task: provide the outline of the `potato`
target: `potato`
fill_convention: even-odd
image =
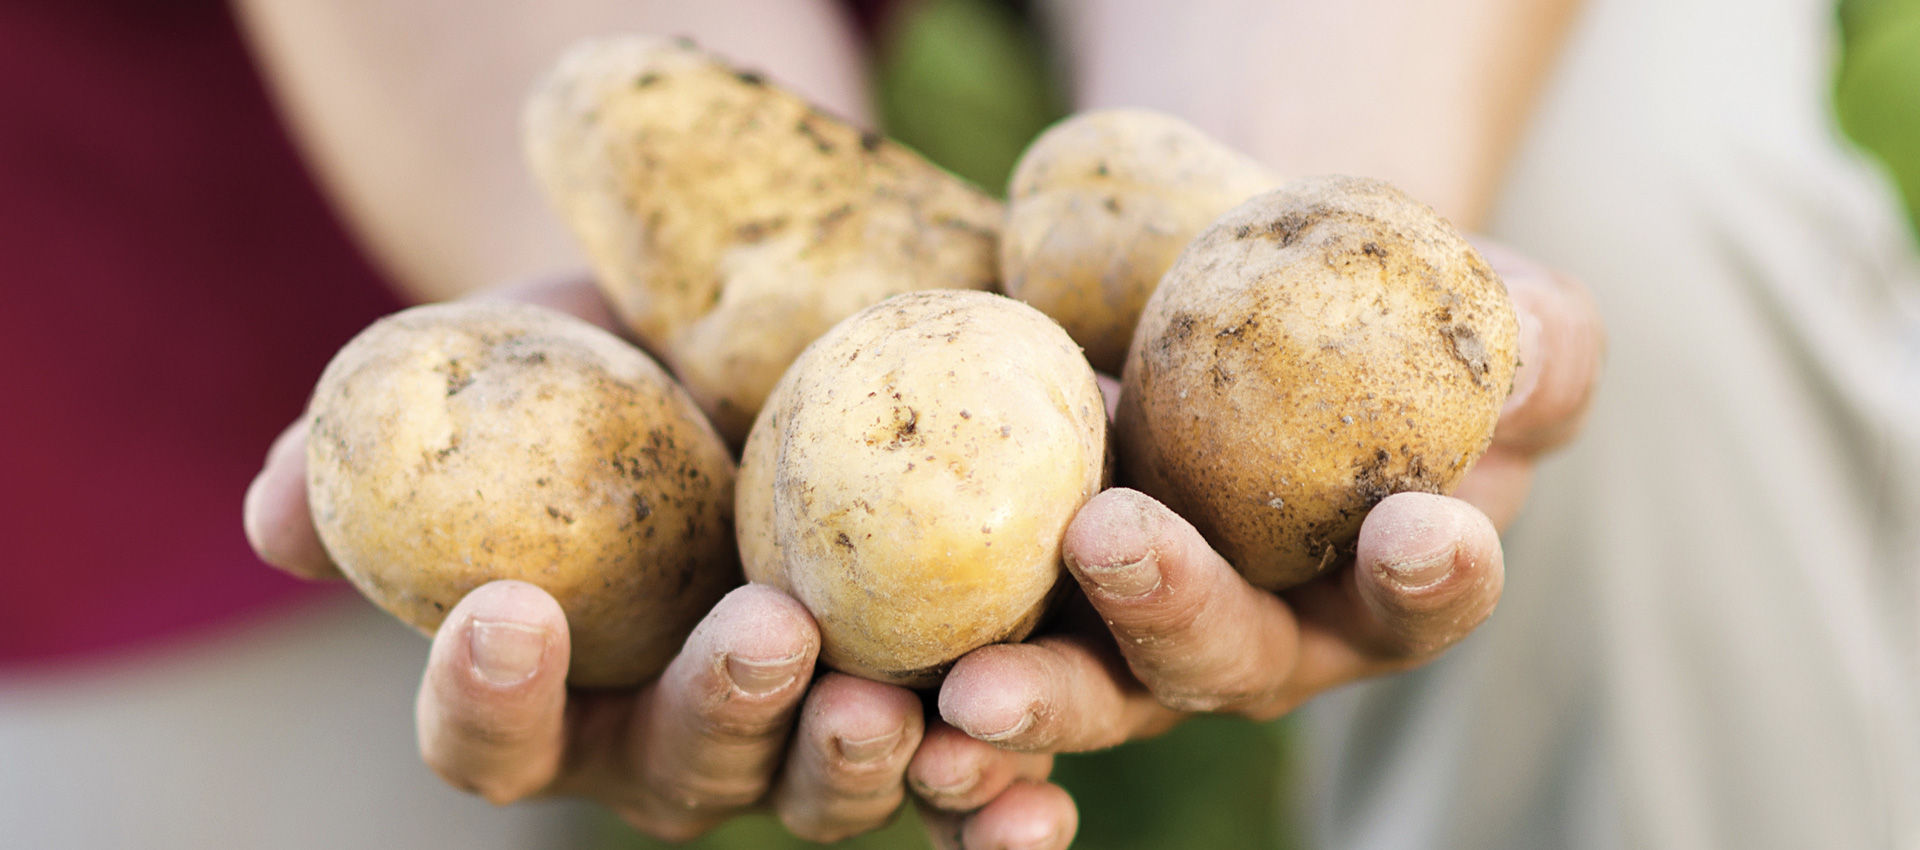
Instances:
[[[1448,492],[1487,447],[1516,368],[1516,319],[1503,284],[1470,245],[1434,212],[1379,181],[1329,176],[1299,181],[1234,208],[1198,237],[1177,261],[1147,304],[1127,361],[1116,428],[1125,466],[1140,487],[1194,523],[1214,546],[1254,583],[1274,590],[1299,583],[1351,558],[1361,520],[1374,503],[1398,491]]]
[[[622,321],[672,368],[724,436],[738,446],[774,383],[802,348],[842,318],[894,294],[917,289],[994,287],[1000,204],[900,146],[828,116],[753,72],[736,70],[684,43],[636,36],[588,42],[570,50],[532,96],[524,114],[524,139],[536,176],[584,246]]]
[[[1021,157],[1011,180],[999,264],[1007,293],[1037,307],[1062,324],[1098,370],[1119,373],[1143,305],[1181,249],[1218,216],[1248,198],[1281,185],[1282,179],[1263,165],[1220,144],[1177,118],[1145,110],[1117,109],[1086,112],[1062,121],[1040,136]]]
[[[566,315],[517,303],[461,302],[406,310],[371,325],[339,352],[324,372],[310,406],[308,487],[313,517],[328,553],[361,592],[400,619],[429,634],[465,594],[488,581],[520,578],[552,593],[566,613],[573,644],[569,681],[580,686],[631,686],[659,673],[698,620],[740,577],[730,531],[735,468],[725,446],[684,392],[644,354],[610,334]]]
[[[1022,639],[1040,620],[1062,577],[1060,547],[1065,528],[1080,506],[1104,486],[1106,416],[1093,372],[1072,340],[1043,314],[1010,299],[986,293],[938,291],[899,295],[843,321],[803,353],[760,414],[745,450],[738,493],[739,543],[748,578],[782,588],[808,606],[822,630],[822,659],[835,669],[883,682],[920,686],[932,684],[957,657],[984,644]]]

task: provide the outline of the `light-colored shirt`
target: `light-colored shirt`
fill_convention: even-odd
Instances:
[[[1506,595],[1492,620],[1455,652],[1422,672],[1333,694],[1305,712],[1315,847],[1920,848],[1920,276],[1912,242],[1885,181],[1841,140],[1829,110],[1835,20],[1830,0],[1590,0],[1523,144],[1493,222],[1493,234],[1585,281],[1599,299],[1611,339],[1606,372],[1582,440],[1543,467],[1527,510],[1506,538]]]

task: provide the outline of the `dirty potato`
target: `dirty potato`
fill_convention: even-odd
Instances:
[[[320,539],[343,573],[369,598],[407,623],[430,634],[464,594],[491,580],[520,579],[539,585],[556,598],[567,615],[573,645],[569,681],[582,686],[629,686],[659,673],[696,622],[739,577],[730,528],[734,468],[725,446],[687,396],[646,355],[600,329],[559,313],[515,303],[465,302],[409,309],[373,324],[336,355],[318,383],[310,409],[309,496]]]
[[[1376,502],[1397,491],[1448,492],[1487,447],[1516,368],[1516,319],[1503,284],[1465,240],[1433,211],[1378,180],[1330,177],[1299,181],[1234,208],[1199,236],[1175,263],[1145,309],[1128,358],[1116,428],[1125,466],[1139,486],[1191,521],[1250,581],[1273,590],[1295,585],[1351,558],[1361,519]]]
[[[1261,164],[1217,142],[1179,119],[1147,110],[1113,109],[1087,112],[1068,118],[1041,135],[1021,156],[1010,183],[1000,262],[1006,292],[1053,316],[1086,351],[1089,360],[1099,371],[1119,372],[1143,305],[1183,247],[1219,215],[1254,195],[1280,186],[1282,179]]]
[[[823,661],[837,669],[887,683],[931,685],[957,657],[984,644],[1021,639],[1038,623],[1062,576],[1061,539],[1074,513],[1104,484],[1105,416],[1094,374],[1072,339],[1044,315],[1011,299],[984,293],[941,291],[897,296],[847,319],[805,351],[762,410],[745,450],[738,501],[739,539],[748,578],[785,589],[805,604],[820,624]]]
[[[738,446],[771,387],[802,348],[842,318],[898,292],[938,288],[992,289],[1001,205],[905,148],[828,116],[753,72],[735,69],[681,41],[632,36],[587,42],[569,51],[528,101],[523,137],[536,176],[586,249],[605,291],[630,329],[671,367],[725,437]]]

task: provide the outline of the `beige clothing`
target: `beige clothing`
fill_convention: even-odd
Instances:
[[[1607,372],[1583,441],[1544,467],[1528,509],[1507,538],[1508,591],[1494,619],[1457,652],[1425,672],[1333,695],[1306,714],[1317,785],[1310,800],[1320,847],[1920,848],[1920,279],[1920,264],[1884,181],[1843,145],[1828,110],[1834,12],[1831,0],[1591,0],[1526,139],[1491,228],[1496,235],[1587,282],[1601,303],[1611,337]]]

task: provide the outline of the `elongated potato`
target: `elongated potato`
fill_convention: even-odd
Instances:
[[[665,666],[698,619],[740,578],[730,529],[734,468],[725,446],[683,391],[643,353],[600,329],[559,313],[513,303],[462,302],[409,309],[373,324],[338,353],[321,378],[310,408],[309,497],[322,542],[344,574],[369,598],[422,632],[433,633],[449,609],[475,587],[496,579],[525,579],[552,593],[567,615],[573,645],[569,681],[581,686],[626,686],[651,678]]]
[[[770,389],[800,350],[839,320],[892,294],[923,288],[993,288],[1001,205],[904,148],[830,117],[752,72],[737,70],[681,42],[634,36],[587,42],[569,51],[528,101],[523,136],[536,175],[583,245],[624,323],[672,368],[724,436],[738,445]]]
[[[1007,222],[999,256],[1006,291],[1057,319],[1084,349],[1096,369],[1118,374],[1143,305],[1184,246],[1222,213],[1254,195],[1278,187],[1283,180],[1260,163],[1222,145],[1179,119],[1147,110],[1115,109],[1079,113],[1044,132],[1023,154],[1010,181]]]
[[[1501,281],[1468,243],[1434,212],[1380,181],[1333,177],[1298,181],[1235,208],[1210,227],[1181,255],[1147,305],[1129,355],[1116,427],[1126,467],[1139,486],[1194,523],[1214,546],[1255,583],[1275,590],[1304,581],[1351,557],[1361,520],[1377,501],[1397,491],[1448,492],[1486,448],[1515,374],[1516,318]]]
[[[915,686],[931,685],[959,655],[988,643],[1021,639],[1038,623],[1062,576],[1060,545],[1067,523],[1104,484],[1105,415],[1095,376],[1072,340],[1047,317],[1011,299],[984,293],[940,291],[896,296],[839,324],[800,356],[762,411],[745,449],[737,501],[739,544],[749,579],[781,587],[804,603],[820,624],[823,661],[837,669],[880,681]]]

